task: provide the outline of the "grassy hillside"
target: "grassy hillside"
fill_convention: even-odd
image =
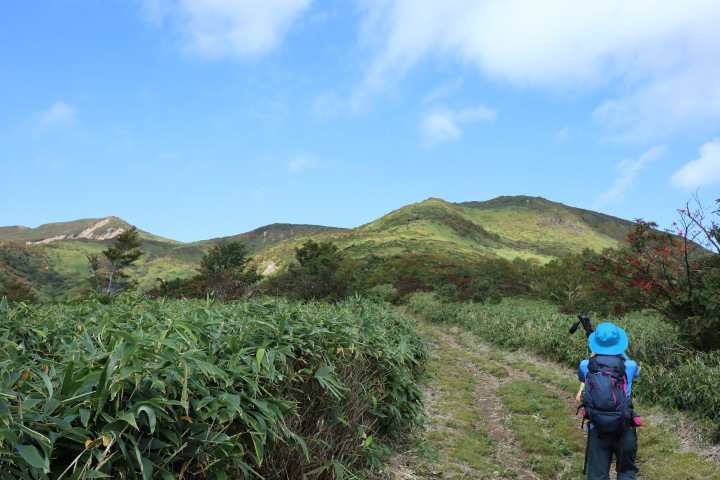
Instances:
[[[100,219],[86,219],[64,222],[45,224],[35,228],[31,228],[20,226],[0,227],[0,242],[12,242],[38,244],[48,244],[64,240],[92,240],[99,241],[110,240],[133,226],[118,217],[111,216]],[[182,243],[157,236],[140,230],[140,240],[172,244],[180,244]]]
[[[19,227],[0,227],[0,281],[19,279],[28,283],[47,297],[60,297],[74,294],[86,287],[85,279],[90,275],[87,254],[99,254],[111,244],[116,236],[132,226],[118,217],[107,217],[102,219],[88,219],[48,224],[35,228]],[[134,274],[138,280],[140,288],[146,289],[155,285],[158,278],[168,279],[191,276],[203,255],[213,244],[239,241],[245,244],[251,254],[298,235],[310,235],[316,232],[334,232],[343,230],[337,228],[307,225],[274,224],[243,234],[191,243],[185,243],[160,237],[141,230],[139,235],[145,255],[138,262]]]
[[[372,222],[353,229],[344,229],[311,225],[273,224],[242,234],[190,243],[183,243],[140,231],[145,253],[134,272],[142,289],[156,284],[158,278],[168,279],[191,276],[203,255],[213,244],[237,241],[244,243],[261,268],[282,268],[293,260],[294,250],[309,238],[333,243],[353,258],[423,256],[436,257],[440,262],[461,263],[476,261],[481,258],[529,259],[538,263],[544,263],[563,254],[589,248],[597,250],[614,245],[633,226],[631,222],[590,211],[570,207],[541,198],[520,196],[498,198],[483,202],[451,203],[434,198],[400,208]],[[51,296],[70,293],[84,287],[89,271],[86,256],[90,253],[100,253],[120,233],[131,225],[116,217],[47,224],[36,228],[0,227],[0,244],[13,244],[0,258],[0,264],[6,277],[23,279]],[[35,259],[34,263],[25,261],[26,271],[18,269],[18,257]]]
[[[433,255],[461,261],[471,261],[483,257],[522,258],[544,263],[565,253],[581,251],[584,247],[598,250],[615,245],[632,227],[632,222],[585,210],[578,209],[536,197],[501,197],[485,202],[451,203],[434,198],[400,208],[377,220],[352,230],[316,235],[316,240],[333,242],[352,257],[362,258],[374,255],[385,257],[400,255]],[[265,264],[272,262],[281,267],[292,260],[294,249],[304,241],[306,237],[296,237],[261,252],[255,258]]]
[[[292,224],[279,224],[277,223],[261,227],[250,232],[237,235],[217,238],[193,243],[192,245],[196,245],[206,248],[213,244],[227,243],[233,241],[241,242],[247,247],[248,251],[251,255],[256,253],[285,240],[300,236],[310,236],[323,233],[337,233],[347,230],[341,228],[312,225]]]

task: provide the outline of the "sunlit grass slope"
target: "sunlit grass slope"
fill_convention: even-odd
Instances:
[[[570,207],[541,198],[520,196],[498,198],[483,202],[451,203],[434,198],[400,208],[372,222],[353,229],[344,229],[311,225],[273,224],[242,234],[190,243],[176,242],[140,230],[140,236],[145,254],[136,265],[135,276],[141,288],[148,288],[156,284],[158,278],[168,279],[191,276],[203,255],[214,244],[235,241],[242,242],[261,267],[273,264],[281,268],[292,261],[295,249],[309,238],[334,243],[351,257],[359,258],[419,255],[431,255],[450,263],[472,262],[482,258],[521,258],[544,263],[565,253],[580,251],[585,248],[599,250],[614,245],[632,228],[632,222],[589,211]],[[70,293],[86,284],[84,279],[90,275],[86,256],[91,253],[98,254],[111,244],[114,233],[131,225],[116,216],[43,225],[37,228],[13,227],[0,227],[0,242],[15,242],[19,248],[31,248],[42,256],[44,267],[65,280],[51,287],[36,284],[37,288]],[[10,260],[0,258],[0,266],[12,265]]]
[[[314,237],[317,241],[331,241],[352,257],[360,258],[376,255],[383,257],[398,255],[424,254],[450,258],[460,261],[470,261],[485,257],[519,258],[530,259],[543,263],[566,253],[580,251],[585,248],[598,250],[615,245],[633,227],[631,222],[590,211],[573,208],[541,198],[540,197],[501,197],[485,202],[450,203],[440,199],[433,198],[403,207],[377,220],[355,229],[318,235]],[[292,260],[294,249],[308,238],[300,236],[263,250],[256,258],[264,264],[273,262],[281,267]]]
[[[36,228],[16,227],[0,227],[0,244],[11,241],[14,246],[12,250],[26,256],[35,256],[38,260],[34,262],[36,269],[55,272],[51,286],[42,281],[48,276],[15,270],[12,276],[4,276],[19,278],[51,297],[71,295],[87,285],[85,280],[90,274],[87,256],[91,254],[99,254],[108,247],[119,232],[131,228],[130,224],[116,217],[108,217],[101,219],[88,219],[43,225]],[[251,255],[265,248],[298,235],[310,235],[316,232],[330,232],[343,230],[336,228],[308,225],[274,224],[243,234],[191,243],[184,243],[164,238],[139,229],[139,236],[144,254],[137,263],[133,273],[142,290],[156,285],[159,278],[169,279],[194,275],[201,258],[213,244],[240,241],[246,245]],[[0,253],[0,267],[17,269],[16,258],[6,258]]]

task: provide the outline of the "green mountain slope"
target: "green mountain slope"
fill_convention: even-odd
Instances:
[[[316,235],[317,241],[331,241],[351,256],[358,258],[377,256],[433,255],[463,261],[470,261],[489,257],[522,258],[544,263],[563,254],[589,248],[597,250],[615,245],[632,227],[632,222],[585,210],[570,207],[538,197],[501,197],[485,202],[451,203],[434,198],[400,208],[375,221],[351,230]],[[282,267],[292,260],[294,249],[307,239],[297,237],[266,249],[255,257],[261,264]]]
[[[102,219],[86,219],[64,222],[45,224],[35,228],[31,228],[20,226],[0,227],[0,241],[8,241],[31,244],[47,244],[65,240],[94,240],[98,241],[111,240],[124,231],[131,228],[130,224],[117,217],[110,216]],[[182,244],[179,242],[156,236],[140,230],[140,238],[144,241],[152,241],[171,244]]]
[[[597,250],[614,245],[633,227],[632,222],[586,210],[578,209],[537,197],[498,197],[482,202],[450,203],[436,197],[403,207],[365,225],[352,229],[344,229],[311,225],[273,224],[243,234],[190,243],[183,243],[140,231],[145,253],[133,272],[142,288],[151,288],[159,278],[168,279],[191,276],[204,253],[214,244],[235,241],[243,242],[264,273],[270,273],[289,264],[293,260],[294,250],[309,238],[333,243],[354,258],[428,256],[452,263],[472,262],[482,258],[521,258],[543,263],[563,254],[589,248]],[[120,232],[130,228],[130,224],[116,217],[47,224],[36,228],[0,227],[0,280],[21,278],[49,296],[72,294],[85,286],[85,279],[89,274],[87,254],[102,252]]]
[[[337,233],[347,230],[341,228],[312,225],[292,224],[277,224],[277,223],[258,228],[250,232],[232,236],[222,237],[212,239],[193,243],[193,244],[207,248],[213,244],[227,243],[233,241],[241,242],[246,246],[248,251],[251,255],[285,240],[300,236],[310,236],[323,233]]]
[[[47,224],[36,228],[18,227],[0,227],[0,282],[8,280],[20,280],[29,284],[49,298],[71,295],[86,287],[85,279],[90,275],[87,258],[88,253],[99,254],[110,245],[116,236],[132,226],[118,217],[107,217],[102,219],[89,219]],[[309,235],[315,232],[333,232],[343,230],[338,228],[307,225],[274,224],[243,234],[191,243],[185,243],[168,239],[140,230],[139,235],[145,253],[133,270],[141,288],[149,288],[155,285],[158,278],[168,279],[191,276],[205,252],[214,244],[238,241],[245,243],[251,254],[297,235]]]

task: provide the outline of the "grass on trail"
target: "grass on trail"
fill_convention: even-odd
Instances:
[[[484,362],[480,357],[431,339],[432,334],[425,329],[421,329],[421,334],[432,344],[433,358],[429,366],[432,388],[429,392],[432,396],[430,417],[427,439],[441,456],[443,478],[491,478],[495,475],[503,475],[507,478],[514,478],[504,466],[493,461],[491,457],[494,447],[492,440],[480,421],[481,416],[479,411],[482,406],[477,404],[478,378],[464,366],[472,365],[480,371],[488,372],[500,377],[507,376],[506,370],[493,362]]]
[[[574,396],[578,386],[574,371],[519,350],[511,352],[481,343],[476,336],[456,326],[420,323],[419,332],[430,346],[429,381],[427,388],[428,428],[427,441],[439,455],[437,463],[416,468],[416,472],[426,478],[461,479],[550,479],[581,480],[586,436],[579,428],[580,419],[576,417]],[[666,411],[636,402],[636,410],[646,418],[646,425],[638,431],[639,444],[638,463],[641,469],[638,480],[720,480],[720,465],[702,457],[680,441],[672,426],[654,420],[669,417]]]

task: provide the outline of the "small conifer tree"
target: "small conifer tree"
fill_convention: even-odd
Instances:
[[[140,248],[141,244],[138,238],[139,231],[133,227],[119,234],[112,246],[102,251],[105,260],[103,263],[97,254],[91,254],[87,256],[93,274],[89,279],[99,294],[107,296],[115,296],[135,287],[136,282],[130,279],[127,269],[135,263],[144,253]]]

